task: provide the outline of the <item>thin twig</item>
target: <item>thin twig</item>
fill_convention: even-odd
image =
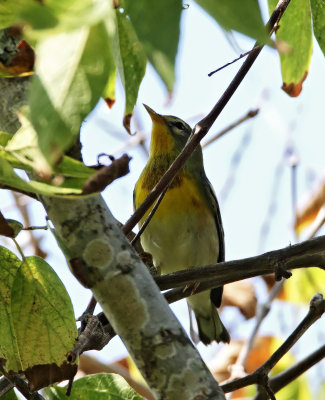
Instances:
[[[312,324],[322,316],[325,311],[325,301],[321,294],[317,294],[311,299],[309,311],[306,316],[286,340],[270,357],[265,363],[252,373],[244,377],[228,383],[220,386],[226,394],[233,391],[252,384],[260,384],[283,356],[289,351],[292,347],[308,329]]]
[[[269,380],[269,384],[273,392],[277,392],[290,383],[296,379],[305,372],[313,366],[322,360],[325,356],[325,345],[324,345],[318,349],[302,360],[297,363],[286,370],[273,377]],[[267,397],[262,393],[258,393],[254,398],[254,400],[267,400]]]
[[[252,50],[250,50],[246,52],[241,54],[235,59],[232,61],[227,63],[215,70],[209,73],[208,74],[209,78],[210,77],[214,74],[231,65],[238,61],[244,57],[251,53]]]
[[[154,206],[150,212],[139,230],[139,231],[132,240],[130,245],[134,245],[140,237],[148,225],[150,221],[154,215],[163,198],[166,193],[168,189],[169,186],[169,184],[159,196]]]
[[[30,227],[31,223],[30,218],[28,207],[28,203],[25,204],[21,202],[22,196],[14,191],[12,191],[12,194],[14,198],[16,205],[19,210],[21,215],[22,215],[24,222],[24,226]],[[43,251],[40,245],[40,243],[42,239],[42,237],[36,237],[32,231],[32,229],[25,229],[28,230],[28,233],[31,245],[33,246],[34,252],[37,255],[43,257],[41,258],[45,258],[47,254]]]
[[[6,384],[8,389],[11,386],[10,390],[12,387],[16,387],[23,396],[28,400],[46,400],[37,392],[31,392],[28,387],[28,384],[25,382],[26,381],[17,375],[13,376],[9,376],[6,372],[1,364],[0,365],[0,371],[5,377],[9,383],[5,382],[2,379],[1,381],[6,387]]]
[[[49,226],[47,225],[43,226],[28,226],[21,229],[24,230],[29,231],[34,230],[48,230],[49,228]]]
[[[239,370],[239,367],[241,367],[243,373],[244,371],[244,367],[251,349],[252,349],[254,342],[260,327],[263,321],[268,314],[271,308],[271,305],[273,301],[277,296],[281,290],[285,281],[284,279],[275,284],[269,294],[267,301],[261,305],[255,320],[255,325],[249,338],[247,342],[243,346],[234,366],[232,366],[232,370],[237,371]]]
[[[202,139],[207,133],[212,125],[225,107],[243,80],[258,56],[264,46],[262,44],[254,47],[228,87],[217,103],[208,115],[196,124],[190,139],[180,154],[175,160],[142,204],[138,208],[125,224],[122,231],[127,234],[131,231],[144,215],[167,185],[169,184],[183,166]],[[271,16],[266,27],[270,33],[283,14],[291,0],[280,0]]]
[[[249,111],[242,117],[222,130],[211,138],[202,144],[202,148],[204,148],[218,139],[230,131],[249,119],[253,118],[259,113],[259,109],[255,109]]]
[[[0,398],[6,394],[8,392],[14,388],[14,386],[6,377],[2,376],[0,379]]]

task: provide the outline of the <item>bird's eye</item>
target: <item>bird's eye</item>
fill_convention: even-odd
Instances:
[[[181,122],[175,122],[173,125],[180,130],[185,130],[185,127],[183,123]]]

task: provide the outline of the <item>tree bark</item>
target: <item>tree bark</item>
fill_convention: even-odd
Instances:
[[[118,226],[116,220],[110,212],[101,195],[96,195],[92,197],[73,199],[52,198],[43,196],[41,200],[64,245],[64,251],[74,274],[83,285],[91,289],[114,329],[120,336],[157,399],[194,399],[198,400],[211,399],[220,400],[225,398],[224,394],[168,306],[148,271]],[[0,129],[14,134],[20,125],[15,110],[25,102],[28,79],[20,78],[0,79],[0,113],[3,117],[0,121]]]

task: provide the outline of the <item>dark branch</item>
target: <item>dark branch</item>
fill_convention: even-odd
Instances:
[[[283,273],[297,268],[318,267],[324,268],[325,264],[325,235],[320,237],[278,250],[268,252],[258,256],[237,260],[219,263],[215,265],[198,267],[161,276],[155,277],[156,282],[161,290],[165,290],[177,287],[183,287],[188,284],[194,282],[202,282],[198,289],[204,286],[207,289],[244,279],[252,277],[281,271]]]
[[[325,311],[325,301],[321,294],[317,294],[311,299],[309,311],[306,316],[298,326],[286,340],[271,356],[265,363],[252,373],[244,377],[220,386],[226,393],[233,391],[252,384],[257,384],[262,385],[265,389],[265,381],[269,373],[277,363],[293,346],[313,323],[321,317]]]
[[[269,384],[273,392],[277,392],[290,383],[296,379],[305,372],[313,366],[322,360],[325,356],[325,345],[324,345],[318,349],[302,360],[286,370],[273,377],[269,380]],[[267,400],[267,396],[262,393],[258,393],[254,398],[254,400]]]
[[[297,268],[318,267],[323,267],[325,264],[325,235],[317,238],[289,247],[246,259],[220,263],[214,266],[198,267],[192,270],[186,270],[162,276],[155,277],[157,284],[164,289],[177,286],[182,286],[164,294],[167,301],[172,303],[186,297],[193,295],[193,287],[189,284],[184,290],[184,286],[190,283],[201,281],[195,293],[228,283],[233,282],[254,276],[262,275],[275,271],[279,265],[286,270]],[[98,347],[93,347],[95,342],[100,342],[100,348],[104,347],[115,335],[115,333],[106,319],[103,314],[98,314],[99,324],[94,330],[88,330],[86,334],[82,337],[82,344],[77,344],[75,351],[76,355],[80,354],[87,349],[98,349]],[[103,339],[97,339],[103,335]],[[89,322],[87,317],[86,324]]]

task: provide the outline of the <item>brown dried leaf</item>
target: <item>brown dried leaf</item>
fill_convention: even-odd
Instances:
[[[4,64],[0,61],[0,72],[11,75],[20,76],[28,75],[33,73],[35,58],[34,50],[32,48],[25,40],[21,40],[17,46],[17,52],[10,62],[9,64]]]
[[[256,315],[256,311],[257,301],[254,287],[252,283],[246,280],[247,281],[240,281],[225,285],[223,293],[222,304],[224,306],[228,305],[231,306],[238,307],[240,311],[246,319],[252,318]]]
[[[306,71],[303,77],[300,81],[300,82],[295,83],[291,83],[287,84],[288,83],[283,82],[282,88],[289,96],[294,97],[298,97],[300,94],[302,90],[302,87],[303,83],[307,77],[308,73],[308,71]]]
[[[131,159],[128,155],[125,154],[119,158],[112,161],[111,165],[100,168],[97,173],[92,176],[87,180],[83,186],[83,194],[89,194],[102,191],[111,183],[118,178],[126,175],[129,171],[129,163]]]
[[[78,368],[77,364],[72,364],[65,362],[60,366],[54,363],[51,364],[35,365],[32,367],[27,369],[25,372],[26,377],[29,383],[29,387],[31,391],[36,391],[40,389],[56,382],[60,382],[64,380],[68,380],[72,379],[75,375]]]

